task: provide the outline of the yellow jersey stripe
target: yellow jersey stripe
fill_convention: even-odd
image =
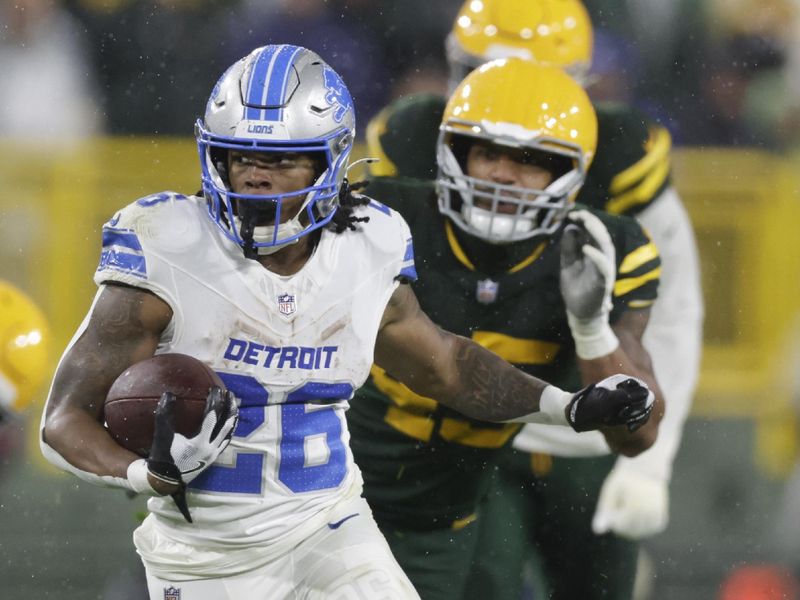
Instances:
[[[478,517],[476,513],[472,513],[466,517],[459,519],[455,520],[451,525],[451,530],[459,530],[476,521]]]
[[[471,271],[477,270],[474,265],[466,255],[459,243],[455,235],[451,222],[446,219],[445,225],[447,240],[452,252],[459,262]],[[525,268],[535,261],[543,252],[547,245],[547,242],[541,242],[529,256],[516,265],[509,269],[508,273],[515,273]]]
[[[414,414],[393,406],[389,406],[386,413],[384,420],[390,426],[408,436],[421,441],[430,441],[435,424],[433,419],[429,416],[421,416]]]
[[[477,343],[493,352],[508,362],[519,364],[549,364],[553,362],[560,348],[559,343],[538,340],[517,338],[495,332],[479,331],[472,332],[472,339]]]
[[[648,262],[658,257],[659,253],[655,244],[651,242],[634,250],[626,256],[619,267],[618,272],[622,274],[631,272]]]
[[[623,214],[633,206],[646,203],[653,199],[655,192],[661,187],[668,177],[670,169],[670,161],[666,159],[654,169],[649,174],[640,185],[618,196],[614,197],[607,203],[606,210],[612,214]]]
[[[628,307],[634,309],[641,308],[645,308],[653,305],[656,300],[633,300],[628,303]]]
[[[476,270],[473,264],[466,255],[457,240],[451,224],[449,220],[445,220],[445,226],[447,239],[451,250],[459,262],[460,262],[467,268],[472,271]]]
[[[386,371],[375,365],[373,365],[370,372],[374,383],[378,390],[390,397],[399,406],[405,408],[409,408],[418,414],[425,415],[436,410],[438,404],[435,400],[419,395],[415,393],[401,382],[387,375]]]
[[[542,242],[536,247],[531,255],[510,269],[507,273],[515,273],[523,269],[535,261],[543,252],[546,247],[546,242]]]
[[[378,177],[389,177],[396,176],[398,172],[397,166],[391,161],[385,153],[381,144],[380,138],[386,131],[389,113],[388,108],[382,111],[377,115],[368,123],[366,131],[366,136],[368,155],[379,159],[379,161],[369,165],[369,172],[371,176]]]
[[[637,277],[617,280],[614,286],[614,295],[619,297],[624,295],[641,286],[651,281],[660,277],[661,273],[661,266],[649,272]]]
[[[465,420],[446,417],[440,423],[439,434],[442,439],[462,445],[478,448],[490,449],[503,447],[512,436],[518,432],[522,425],[517,424],[509,424],[501,428],[492,428],[475,425]]]
[[[650,137],[645,145],[646,155],[628,168],[622,171],[613,178],[609,186],[609,194],[614,196],[627,189],[643,178],[659,164],[668,159],[668,155],[671,148],[671,137],[668,131],[662,127],[657,127],[651,130]]]

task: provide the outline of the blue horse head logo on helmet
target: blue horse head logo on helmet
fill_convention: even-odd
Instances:
[[[348,90],[344,83],[337,73],[330,68],[325,66],[323,70],[324,78],[324,83],[326,90],[325,100],[334,108],[333,117],[337,123],[341,123],[348,111],[354,111],[354,107],[352,99]]]

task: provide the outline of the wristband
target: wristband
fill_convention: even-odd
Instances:
[[[565,409],[571,401],[574,394],[564,391],[557,387],[551,385],[547,385],[540,396],[539,403],[539,411],[525,415],[512,419],[506,422],[531,423],[535,423],[551,425],[571,426],[566,417]]]
[[[584,360],[593,360],[611,354],[619,347],[619,340],[606,320],[581,320],[568,313],[568,321],[575,345],[575,350],[578,357]]]
[[[127,469],[127,479],[132,490],[140,494],[156,495],[156,491],[151,486],[148,479],[148,468],[146,459],[138,459],[131,463]]]

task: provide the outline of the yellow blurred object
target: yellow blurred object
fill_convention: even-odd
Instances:
[[[776,479],[783,479],[789,476],[796,465],[800,435],[797,418],[792,409],[787,406],[784,410],[778,409],[774,415],[765,416],[756,422],[755,437],[755,454],[756,464],[764,474]]]
[[[699,249],[706,314],[704,329],[703,359],[694,413],[705,416],[755,417],[774,413],[775,406],[787,404],[789,395],[783,382],[784,358],[789,334],[800,306],[800,238],[795,230],[800,218],[800,206],[796,191],[799,187],[795,164],[774,154],[752,149],[728,148],[682,148],[673,154],[673,180],[693,222]]]
[[[709,23],[725,35],[756,35],[769,36],[781,40],[787,40],[792,33],[792,28],[798,15],[798,4],[793,0],[711,0],[706,10],[709,14]]]
[[[467,0],[459,12],[447,41],[448,61],[472,68],[492,59],[514,56],[564,68],[575,76],[581,76],[588,72],[592,56],[592,28],[590,18],[583,4],[576,0]]]
[[[35,393],[48,373],[48,347],[50,340],[49,329],[43,314],[28,296],[10,283],[0,280],[0,412],[21,413],[32,402]]]

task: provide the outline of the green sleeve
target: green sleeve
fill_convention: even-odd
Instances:
[[[615,246],[617,271],[614,288],[611,321],[616,321],[624,311],[648,308],[656,301],[661,271],[661,261],[658,248],[638,221],[634,218],[622,215],[613,215],[595,210],[593,212],[602,220],[608,229]]]
[[[436,144],[446,101],[442,97],[432,94],[416,94],[411,96],[403,97],[384,108],[367,126],[367,137],[368,155],[380,158],[379,162],[370,166],[371,176],[407,177],[426,180],[435,180],[437,170],[436,161]]]
[[[653,202],[670,184],[670,165],[671,137],[666,129],[652,122],[644,115],[631,107],[619,104],[597,104],[596,109],[598,120],[598,146],[585,183],[577,199],[581,203],[614,214],[636,215]]]

